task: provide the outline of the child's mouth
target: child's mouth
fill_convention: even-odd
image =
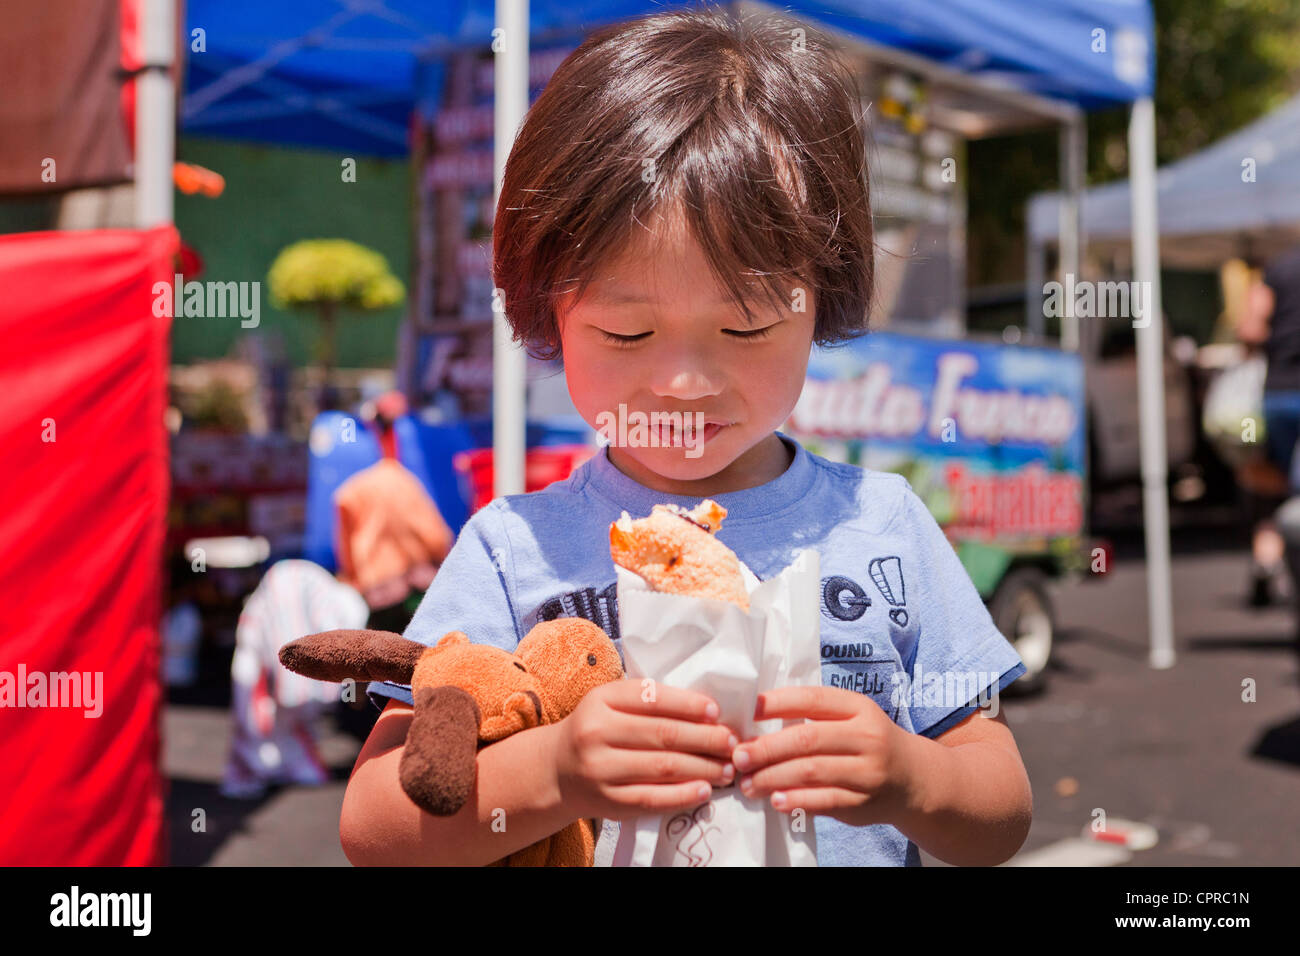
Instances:
[[[712,439],[719,431],[729,426],[717,423],[706,424],[701,432],[697,432],[693,425],[689,424],[683,429],[677,427],[671,423],[660,423],[657,432],[660,447],[678,447],[684,444],[691,445],[703,445]]]

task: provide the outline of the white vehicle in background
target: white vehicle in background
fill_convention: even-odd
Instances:
[[[1136,332],[1129,318],[1094,318],[1080,321],[1080,351],[1085,364],[1089,488],[1095,491],[1140,484],[1140,437],[1136,363]],[[1173,337],[1167,318],[1163,337],[1167,466],[1178,497],[1196,497],[1190,481],[1181,492],[1179,483],[1197,468],[1199,416],[1195,385],[1189,366],[1196,356],[1181,357],[1180,347],[1191,341]],[[1009,342],[1028,341],[1024,328],[1024,286],[1019,282],[973,289],[969,297],[968,328],[998,336]],[[1055,338],[1042,343],[1056,345]]]
[[[1090,478],[1094,488],[1140,481],[1140,443],[1136,339],[1132,322],[1124,319],[1098,319],[1081,323],[1081,348],[1085,361],[1089,428]],[[1196,451],[1198,422],[1191,378],[1185,366],[1177,359],[1167,319],[1164,334],[1164,380],[1167,460],[1170,474],[1192,462]]]

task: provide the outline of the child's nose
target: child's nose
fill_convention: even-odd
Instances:
[[[680,356],[665,362],[655,370],[651,384],[651,390],[657,397],[688,401],[693,401],[717,395],[721,390],[721,378],[716,372],[708,367],[706,362],[697,356]]]

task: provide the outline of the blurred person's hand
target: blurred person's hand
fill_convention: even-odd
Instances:
[[[365,589],[363,596],[368,606],[373,610],[378,610],[390,607],[403,601],[410,592],[410,587],[404,577],[394,577]]]
[[[425,562],[414,565],[407,573],[405,580],[412,589],[420,591],[426,591],[434,580],[438,570],[438,565],[431,563]]]

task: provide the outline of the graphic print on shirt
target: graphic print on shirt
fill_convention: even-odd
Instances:
[[[901,566],[901,560],[897,555],[873,559],[869,565],[869,571],[880,592],[892,609],[888,616],[900,627],[907,627],[908,615],[906,610],[905,587]]]
[[[621,647],[617,601],[617,580],[603,588],[587,587],[558,595],[547,600],[536,611],[532,624],[564,617],[581,617],[594,623],[602,629],[619,648],[621,653]]]
[[[898,690],[903,676],[900,658],[880,612],[869,610],[876,607],[866,587],[847,575],[837,574],[822,578],[821,599],[823,622],[821,630],[821,657],[823,685],[851,690],[871,697],[893,722],[898,720]],[[868,564],[868,572],[890,608],[889,619],[896,626],[905,627],[908,619],[903,609],[904,597],[901,563],[897,557],[875,559]]]

